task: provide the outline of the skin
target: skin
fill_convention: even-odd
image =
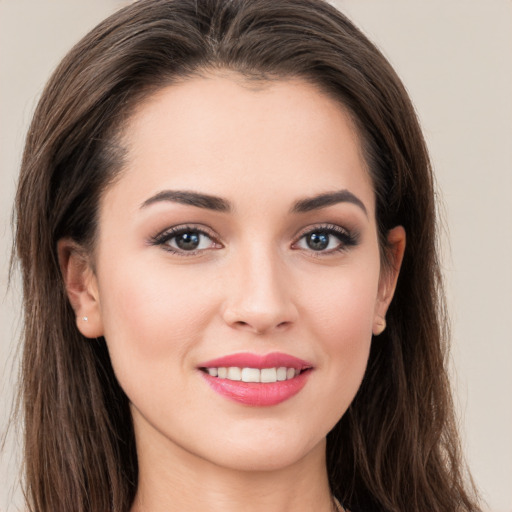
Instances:
[[[378,335],[393,293],[405,244],[405,233],[400,226],[389,232],[391,267],[382,268],[377,240],[374,194],[354,127],[344,108],[311,85],[297,80],[261,84],[257,87],[235,75],[217,74],[194,78],[161,90],[141,105],[124,130],[127,159],[122,175],[105,193],[101,202],[98,237],[94,254],[85,255],[71,240],[60,240],[59,251],[62,270],[79,329],[88,338],[105,337],[117,378],[131,402],[141,477],[133,511],[239,511],[303,511],[332,509],[325,465],[325,438],[354,398],[365,371],[373,332]],[[207,386],[197,366],[206,360],[240,352],[266,354],[278,350],[314,364],[306,384],[297,395],[273,407],[252,407],[228,400]],[[231,212],[221,212],[165,200],[142,205],[163,190],[188,191],[217,196],[231,203]],[[197,251],[170,252],[177,239],[155,244],[154,237],[178,225],[205,231]],[[346,201],[300,213],[291,211],[298,200],[345,189],[359,199],[363,206]],[[321,231],[327,225],[337,226],[352,237],[353,245],[329,233],[326,250],[312,250],[304,233]]]

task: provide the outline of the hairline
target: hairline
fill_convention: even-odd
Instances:
[[[108,177],[104,182],[98,195],[95,221],[92,230],[85,243],[81,244],[89,255],[93,270],[98,239],[101,206],[108,191],[122,178],[130,151],[129,131],[132,122],[139,112],[157,97],[159,93],[176,85],[186,84],[193,80],[201,79],[224,78],[234,81],[236,84],[255,92],[263,90],[275,84],[284,82],[301,84],[311,86],[320,94],[334,101],[346,116],[349,125],[356,137],[358,155],[368,179],[375,198],[374,219],[378,223],[376,203],[377,199],[376,185],[372,176],[368,147],[368,137],[364,132],[363,122],[357,116],[335,92],[313,76],[299,73],[274,72],[270,73],[253,69],[245,70],[214,63],[199,66],[195,69],[179,72],[172,76],[165,77],[166,73],[162,73],[162,82],[157,84],[158,79],[154,78],[153,83],[139,88],[133,91],[127,105],[118,119],[108,126],[105,132],[104,144],[114,151],[114,163]],[[379,242],[382,264],[386,265],[386,253]],[[104,146],[101,151],[106,151]]]

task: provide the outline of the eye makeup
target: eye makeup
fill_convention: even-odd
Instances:
[[[223,248],[218,236],[210,229],[202,225],[187,224],[170,227],[150,238],[149,245],[158,246],[171,253],[181,256],[193,256],[210,250]],[[359,233],[331,223],[327,223],[307,227],[301,230],[291,245],[291,249],[309,252],[316,256],[327,256],[346,251],[350,248],[359,244]]]
[[[203,226],[186,224],[172,227],[161,232],[150,239],[149,244],[155,246],[160,246],[168,252],[182,256],[192,256],[204,251],[214,249],[219,249],[223,247],[218,241],[213,232]]]
[[[330,224],[322,224],[314,226],[309,226],[300,232],[297,238],[297,241],[292,244],[292,249],[311,251],[317,256],[327,255],[344,251],[359,244],[360,236],[358,232],[351,231],[338,225],[329,223]]]

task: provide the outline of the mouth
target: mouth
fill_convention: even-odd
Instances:
[[[219,379],[224,379],[232,381],[238,381],[248,383],[272,383],[288,381],[295,378],[302,373],[311,370],[311,368],[305,368],[301,369],[283,366],[281,367],[261,368],[242,367],[232,366],[230,367],[203,367],[199,369],[210,376]]]
[[[246,353],[240,353],[220,358],[201,364],[198,369],[210,388],[219,394],[229,399],[245,405],[254,406],[267,406],[276,405],[291,398],[302,390],[313,370],[313,366],[308,362],[286,354],[276,353],[261,355]]]

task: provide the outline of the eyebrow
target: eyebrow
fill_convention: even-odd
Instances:
[[[295,203],[291,211],[294,213],[304,213],[323,208],[344,202],[352,203],[362,209],[364,213],[368,216],[367,210],[363,202],[356,196],[346,189],[345,189],[339,191],[324,193],[313,197],[300,200]]]
[[[142,203],[141,208],[145,208],[153,204],[160,202],[173,202],[188,205],[220,212],[228,212],[232,211],[232,206],[230,202],[223,198],[201,193],[189,191],[181,191],[165,190],[159,192]],[[304,213],[323,208],[344,202],[348,202],[357,205],[367,216],[367,210],[364,204],[359,198],[349,191],[345,189],[339,191],[324,193],[313,197],[300,200],[295,203],[291,210],[292,213]]]
[[[181,204],[194,206],[200,208],[221,212],[228,212],[232,210],[232,207],[230,202],[222,198],[215,196],[189,191],[180,191],[164,190],[147,199],[147,200],[142,203],[141,208],[145,208],[153,204],[160,202],[173,202]]]

